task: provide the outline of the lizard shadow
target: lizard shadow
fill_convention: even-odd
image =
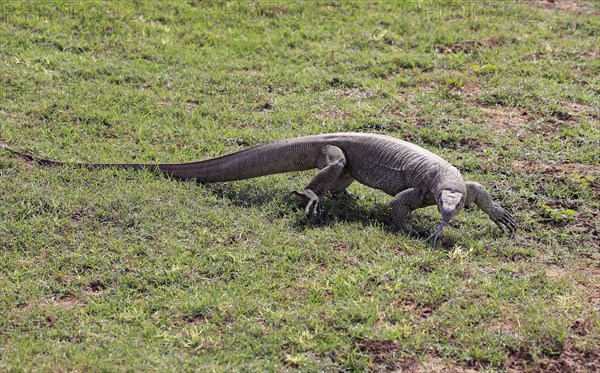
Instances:
[[[303,216],[305,205],[304,200],[295,195],[287,189],[271,186],[267,188],[256,186],[237,187],[231,183],[213,184],[204,185],[207,191],[220,198],[225,199],[235,206],[246,208],[273,205],[278,206],[279,216],[286,216],[293,220],[292,226],[296,229],[303,230],[311,227],[332,225],[340,221],[367,225],[380,224],[391,231],[396,231],[389,216],[388,206],[377,202],[371,203],[368,207],[361,203],[359,198],[352,196],[327,196],[324,202],[324,211],[320,218],[315,220]]]
[[[246,208],[272,205],[276,206],[276,216],[289,218],[292,222],[292,227],[298,231],[303,231],[317,227],[334,225],[339,222],[360,224],[366,226],[377,225],[387,232],[394,234],[399,234],[416,240],[425,241],[431,233],[431,227],[422,229],[430,224],[419,219],[415,223],[415,227],[422,230],[418,237],[409,236],[394,224],[391,217],[388,204],[366,198],[349,195],[328,196],[324,202],[325,206],[322,216],[316,220],[308,218],[303,215],[304,207],[304,200],[293,194],[287,189],[277,187],[272,185],[267,188],[251,185],[240,186],[230,183],[204,185],[207,191],[220,198],[225,199],[235,206]],[[458,241],[452,237],[442,236],[437,243],[436,248],[449,251],[455,247]]]

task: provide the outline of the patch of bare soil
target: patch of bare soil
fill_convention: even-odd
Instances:
[[[356,88],[343,87],[339,88],[329,89],[327,92],[333,94],[347,98],[351,98],[359,100],[370,97],[376,96],[378,94],[374,90],[363,88]]]
[[[517,160],[513,162],[513,166],[517,169],[524,172],[533,172],[562,177],[572,174],[577,174],[595,177],[600,177],[600,164],[565,163],[557,163],[550,165],[534,161],[523,161]]]
[[[534,132],[548,134],[557,132],[561,126],[570,126],[576,124],[581,115],[587,115],[593,117],[599,116],[593,109],[586,105],[571,103],[564,103],[562,108],[550,112],[548,117],[544,119],[545,126],[541,128],[533,128],[530,124],[534,122],[525,108],[518,108],[499,105],[493,106],[485,106],[475,100],[474,104],[477,106],[485,113],[486,119],[483,124],[492,129],[504,131],[510,130],[519,134],[524,133],[530,133]]]
[[[442,359],[437,357],[428,355],[423,361],[414,362],[410,370],[405,370],[405,372],[410,372],[423,373],[432,372],[455,373],[470,373],[479,371],[477,370],[468,368],[453,364]]]
[[[502,39],[493,38],[485,40],[485,43],[488,47],[493,48],[499,46],[504,46],[508,45],[515,44],[519,41],[515,38],[507,39],[502,38]]]
[[[186,315],[178,317],[172,320],[173,325],[188,324],[196,324],[205,323],[208,319],[208,317],[204,315],[199,313],[195,313],[195,314]]]
[[[579,343],[589,332],[592,327],[592,320],[577,319],[571,324],[570,331],[571,333],[563,345],[559,349],[557,353],[540,362],[536,362],[530,350],[525,346],[521,346],[518,350],[511,353],[504,367],[506,372],[521,372],[525,371],[532,372],[596,372],[600,371],[600,348],[596,345],[587,345]]]
[[[536,214],[538,223],[555,227],[561,227],[574,234],[568,246],[575,247],[581,246],[592,250],[600,247],[600,213],[593,202],[588,202],[580,196],[595,194],[600,194],[600,164],[560,163],[550,165],[535,161],[528,161],[518,160],[513,162],[513,166],[518,172],[537,176],[539,180],[537,186],[538,191],[542,196],[549,185],[558,185],[564,190],[565,198],[549,198],[539,199],[531,198],[529,202]]]
[[[527,132],[526,125],[532,121],[525,108],[521,107],[516,108],[499,105],[490,106],[483,104],[480,100],[483,93],[480,87],[472,83],[470,84],[465,84],[461,89],[464,99],[474,106],[478,108],[483,112],[485,116],[481,124],[493,130],[500,131]]]
[[[349,113],[343,111],[339,111],[333,110],[335,111],[326,111],[320,112],[316,114],[316,117],[323,120],[331,120],[331,119],[340,121],[345,122],[349,116]]]
[[[394,370],[398,367],[397,364],[400,359],[401,352],[397,341],[391,340],[378,340],[360,339],[360,338],[353,341],[353,345],[361,352],[369,356],[378,367],[387,370]]]
[[[518,109],[498,106],[496,107],[480,107],[484,112],[487,118],[485,125],[493,129],[505,131],[507,130],[514,131],[521,131],[524,129],[521,127],[530,121],[526,113]]]
[[[550,200],[544,202],[547,207],[541,208],[537,208],[540,219],[540,223],[554,227],[563,227],[568,232],[573,235],[569,243],[570,247],[582,246],[591,250],[600,249],[600,229],[597,222],[600,218],[600,213],[597,211],[588,211],[581,212],[583,203],[579,200]],[[553,210],[547,212],[548,207]]]
[[[415,319],[424,319],[432,315],[434,311],[439,307],[435,304],[423,304],[415,301],[415,300],[406,298],[392,301],[391,306],[396,309],[401,309],[412,316],[410,317],[415,321],[412,315],[415,315]]]
[[[57,299],[52,303],[62,308],[71,309],[75,307],[79,302],[79,299],[73,295],[68,295]]]
[[[569,336],[556,355],[535,367],[533,371],[546,372],[600,372],[600,346],[597,342],[597,337],[588,338],[590,333],[597,333],[597,328],[593,319],[584,314],[582,317],[573,321],[570,326],[570,332]],[[581,291],[582,300],[595,310],[600,304],[600,265],[583,265],[577,268],[569,269],[558,267],[549,267],[546,272],[547,277],[554,280],[564,280],[574,283]],[[513,366],[516,363],[513,358]]]
[[[589,105],[581,104],[579,103],[565,102],[561,104],[567,111],[571,115],[577,117],[578,115],[585,114],[595,118],[600,118],[600,110]]]
[[[88,283],[88,288],[91,292],[96,293],[100,292],[106,289],[107,287],[102,281],[98,280],[93,280]]]
[[[546,121],[551,124],[572,125],[576,123],[581,116],[588,116],[594,118],[600,118],[600,111],[588,105],[567,102],[561,104],[562,108],[552,111]],[[543,131],[546,132],[554,132],[555,128],[550,127],[550,131]]]
[[[582,351],[577,347],[574,338],[570,337],[564,345],[561,354],[557,357],[549,360],[547,363],[541,364],[538,371],[543,372],[554,372],[558,373],[567,372],[596,372],[600,371],[600,353],[598,350]]]
[[[431,354],[426,355],[424,359],[420,360],[412,358],[403,357],[398,342],[393,340],[372,340],[359,338],[353,341],[354,346],[361,352],[369,356],[373,361],[375,371],[411,372],[419,373],[432,372],[461,373],[477,372],[475,370],[457,365]]]
[[[456,53],[461,52],[468,53],[472,52],[476,48],[482,46],[482,44],[476,41],[464,41],[462,42],[456,42],[452,44],[439,46],[437,49],[439,53],[445,53],[443,54],[452,53]]]
[[[581,1],[567,0],[540,0],[539,3],[540,6],[545,9],[555,9],[568,11],[575,12],[582,12],[597,13],[594,9],[587,4]]]
[[[513,162],[513,167],[517,170],[524,173],[530,173],[541,174],[544,179],[554,179],[568,185],[571,192],[583,189],[588,189],[595,193],[600,193],[600,164],[566,163],[557,163],[549,165],[539,162],[528,160],[517,160]]]
[[[596,264],[595,266],[587,265],[572,270],[559,267],[549,267],[546,272],[547,277],[554,280],[565,280],[574,284],[580,289],[582,294],[586,301],[600,306],[600,265]]]

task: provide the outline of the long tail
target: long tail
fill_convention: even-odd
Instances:
[[[57,161],[46,159],[35,157],[29,154],[18,151],[11,148],[6,145],[7,144],[0,143],[0,147],[27,160],[30,161],[35,162],[41,165],[52,165],[57,166],[66,165],[71,163]],[[75,165],[80,165],[76,163],[73,163]]]
[[[203,182],[219,182],[246,179],[271,174],[311,169],[316,167],[319,151],[318,143],[306,143],[295,141],[283,140],[244,150],[220,157],[196,162],[167,164],[117,163],[89,163],[65,162],[36,157],[10,148],[5,144],[0,144],[1,147],[12,153],[41,165],[60,166],[66,165],[90,169],[105,168],[111,168],[145,170],[162,173],[176,179],[185,180],[193,179]]]

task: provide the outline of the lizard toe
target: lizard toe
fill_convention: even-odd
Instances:
[[[401,223],[396,225],[396,227],[400,229],[403,233],[407,235],[408,237],[418,239],[424,239],[431,235],[432,231],[427,229],[423,230],[417,230],[413,228],[410,224],[405,223]]]
[[[301,197],[305,200],[306,204],[304,211],[303,219],[309,219],[313,221],[318,221],[322,215],[324,209],[321,200],[315,193],[307,189],[300,192],[294,190],[292,193]]]
[[[513,218],[509,213],[505,211],[504,215],[500,218],[500,222],[512,233],[516,231],[517,229],[517,225]]]
[[[495,208],[491,215],[490,215],[492,219],[500,229],[502,232],[506,229],[511,233],[517,230],[517,225],[514,219],[508,211],[503,208],[499,206],[495,206]]]

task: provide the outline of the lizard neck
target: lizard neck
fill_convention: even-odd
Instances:
[[[466,186],[464,181],[458,169],[453,166],[448,164],[443,170],[436,175],[435,180],[432,186],[432,190],[434,197],[437,202],[443,190],[449,190],[462,193],[466,196]]]

